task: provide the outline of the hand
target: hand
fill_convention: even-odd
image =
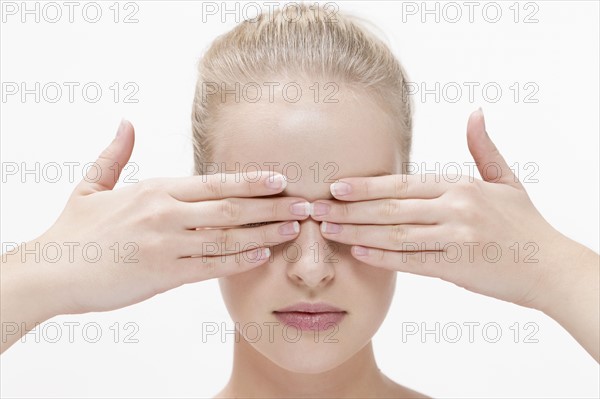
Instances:
[[[564,266],[556,263],[556,259],[563,259],[568,240],[552,227],[535,208],[521,183],[517,179],[487,134],[482,111],[476,111],[470,117],[467,129],[468,146],[484,181],[467,176],[403,175],[344,178],[332,185],[332,193],[337,200],[314,202],[314,219],[327,222],[322,224],[323,236],[327,239],[354,246],[351,253],[364,263],[393,270],[440,278],[472,291],[525,306],[541,307],[544,300],[544,292],[555,278],[557,270]],[[318,215],[319,203],[330,206],[328,214]],[[339,192],[348,183],[351,192],[343,195]],[[368,251],[365,255],[358,254],[360,249]]]
[[[134,128],[124,120],[117,136],[96,161],[102,173],[98,182],[88,177],[80,182],[70,197],[61,215],[51,228],[36,240],[26,244],[27,249],[57,246],[62,249],[62,258],[54,264],[43,260],[38,264],[10,264],[21,254],[4,254],[9,260],[2,268],[3,289],[15,290],[23,278],[39,281],[37,285],[48,291],[48,298],[40,298],[38,305],[51,300],[58,305],[54,313],[79,313],[116,309],[136,303],[181,285],[243,272],[266,263],[269,257],[268,247],[294,239],[298,233],[294,231],[294,221],[308,217],[292,213],[291,205],[300,202],[300,212],[307,208],[304,200],[293,197],[265,198],[243,198],[276,194],[285,188],[285,179],[279,181],[279,187],[269,188],[265,183],[270,180],[268,172],[258,179],[251,175],[221,174],[175,178],[154,178],[121,189],[113,189],[124,166],[130,158],[134,142]],[[279,221],[265,226],[238,228],[244,224],[264,221]],[[69,244],[73,247],[74,259],[69,259]],[[255,260],[258,252],[263,258]],[[118,164],[118,174],[113,171]]]

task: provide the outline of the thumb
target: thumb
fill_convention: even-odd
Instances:
[[[74,195],[87,195],[101,191],[112,190],[116,184],[123,168],[130,159],[134,144],[134,129],[132,125],[129,121],[122,119],[115,138],[104,150],[99,156],[97,160],[87,169],[86,175],[74,190]]]
[[[524,189],[490,138],[486,130],[484,117],[482,109],[480,108],[470,115],[467,127],[467,142],[469,150],[476,164],[481,176],[484,181],[495,183],[506,184],[520,189]]]

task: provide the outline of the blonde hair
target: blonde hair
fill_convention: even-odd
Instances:
[[[203,164],[211,161],[213,137],[212,130],[223,102],[219,101],[220,96],[207,98],[204,91],[208,82],[223,84],[229,87],[241,82],[257,82],[261,78],[284,76],[331,79],[359,92],[366,91],[384,109],[388,112],[397,127],[397,139],[402,162],[402,171],[409,160],[412,140],[412,106],[406,85],[406,74],[399,62],[387,46],[378,38],[360,25],[359,18],[338,13],[333,16],[321,6],[294,3],[297,14],[289,16],[289,8],[278,9],[270,13],[262,13],[254,19],[243,21],[230,31],[216,38],[200,60],[198,66],[198,77],[192,109],[192,129],[195,171],[200,175],[205,174]]]

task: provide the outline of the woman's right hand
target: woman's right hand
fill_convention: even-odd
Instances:
[[[134,142],[133,125],[123,120],[116,138],[102,153],[96,162],[102,173],[99,180],[83,179],[74,190],[60,216],[48,231],[26,245],[28,252],[37,245],[41,248],[61,247],[62,257],[54,263],[42,259],[37,264],[29,254],[26,262],[21,262],[21,253],[3,255],[10,260],[2,264],[2,299],[11,301],[7,314],[18,319],[19,298],[23,298],[25,288],[17,295],[18,287],[38,286],[45,293],[36,300],[38,306],[53,306],[46,316],[111,310],[131,305],[181,285],[243,272],[266,263],[269,257],[268,247],[294,239],[298,234],[298,223],[293,221],[306,219],[306,201],[299,197],[245,198],[277,194],[285,188],[285,178],[278,188],[269,188],[266,181],[279,181],[268,176],[281,174],[263,171],[256,174],[220,174],[174,178],[155,178],[126,187],[113,190],[122,169],[130,158]],[[238,227],[245,224],[265,221],[281,221],[258,227]],[[263,260],[255,260],[258,252],[263,254]],[[31,279],[38,284],[23,283]],[[74,258],[69,259],[70,247]]]

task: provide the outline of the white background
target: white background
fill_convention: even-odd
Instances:
[[[537,182],[525,185],[537,208],[551,224],[566,235],[598,252],[599,50],[598,1],[542,1],[516,6],[521,11],[516,24],[513,2],[497,2],[503,14],[497,23],[486,22],[495,16],[492,7],[484,16],[479,2],[470,23],[466,5],[458,3],[463,15],[459,22],[450,23],[456,12],[439,2],[440,20],[436,23],[434,13],[421,22],[422,2],[411,3],[420,9],[416,16],[403,13],[402,2],[338,2],[341,11],[350,11],[375,23],[407,69],[410,81],[427,84],[480,82],[471,102],[465,85],[461,100],[452,103],[449,94],[438,101],[431,95],[416,102],[413,162],[472,162],[466,143],[465,127],[469,112],[482,105],[490,135],[511,166],[518,162],[523,177],[533,170],[522,168],[528,161],[538,165]],[[20,16],[4,15],[1,30],[1,81],[19,83],[80,82],[73,104],[69,102],[65,85],[62,99],[55,103],[17,95],[1,100],[1,152],[3,168],[11,162],[36,164],[94,161],[102,149],[112,140],[121,117],[129,118],[136,128],[136,144],[131,161],[140,167],[133,178],[191,175],[192,166],[190,115],[197,59],[216,36],[235,26],[235,15],[212,16],[204,23],[200,1],[137,1],[136,23],[113,23],[112,2],[99,2],[104,15],[98,23],[87,23],[82,17],[82,3],[75,9],[74,22],[69,24],[66,6],[58,23],[36,22],[31,14],[24,24]],[[599,397],[599,365],[555,322],[541,313],[477,295],[438,280],[401,274],[390,314],[373,340],[380,370],[396,381],[434,397]],[[1,357],[1,393],[3,397],[208,397],[219,391],[229,379],[233,342],[230,334],[223,344],[217,336],[201,341],[201,321],[225,322],[233,329],[215,279],[179,288],[134,306],[112,312],[60,317],[50,320],[63,326],[63,338],[57,343],[35,342],[35,334],[27,335],[27,343],[17,343]],[[2,176],[1,241],[27,242],[44,231],[55,221],[76,182],[70,182],[65,169],[59,182],[35,181],[34,176]],[[435,336],[401,338],[401,322],[425,323],[432,329],[435,323],[497,322],[504,333],[499,343],[486,343],[479,328],[472,344],[464,336],[459,343],[435,342]],[[109,85],[133,82],[139,87],[134,103],[114,102]],[[104,89],[100,101],[91,104],[82,98],[81,86],[95,81]],[[97,344],[82,339],[81,325],[98,322],[104,336]],[[481,86],[494,81],[504,90],[498,102],[482,97]],[[524,324],[536,322],[538,343],[524,343]],[[126,322],[137,323],[136,343],[123,343]],[[536,103],[523,102],[527,82],[537,85]],[[74,343],[69,343],[64,322],[79,322]],[[510,326],[519,321],[521,335],[515,344]],[[517,81],[522,96],[516,103],[510,88]],[[113,343],[113,324],[119,322],[119,343]],[[135,9],[120,5],[120,20]],[[537,23],[522,22],[533,11]],[[78,182],[82,166],[75,169]]]

